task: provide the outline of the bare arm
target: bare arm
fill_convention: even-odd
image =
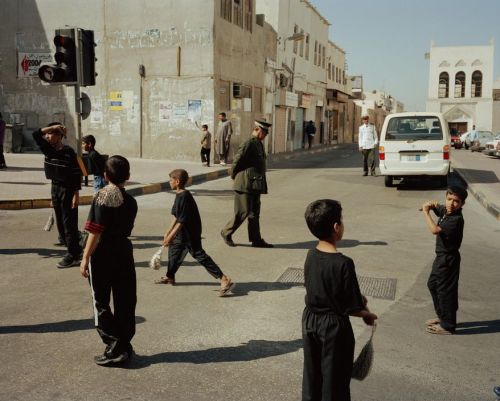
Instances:
[[[378,318],[379,317],[375,314],[370,312],[369,310],[365,309],[355,313],[350,314],[351,316],[360,317],[361,317],[366,324],[370,326],[372,326]]]
[[[434,209],[438,206],[438,202],[436,201],[428,201],[422,205],[422,212],[423,212],[426,223],[431,233],[435,235],[439,234],[442,230],[434,221],[431,215],[430,214],[430,210]]]
[[[176,218],[174,218],[169,228],[166,232],[164,236],[164,239],[163,246],[169,246],[179,231],[180,231],[182,227],[182,223],[179,223]]]
[[[89,276],[89,270],[88,266],[89,266],[90,257],[95,250],[100,240],[101,234],[99,233],[89,233],[89,234],[83,254],[83,256],[80,265],[80,272],[83,277],[88,278]]]

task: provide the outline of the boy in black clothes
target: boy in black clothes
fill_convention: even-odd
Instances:
[[[82,138],[82,149],[88,153],[88,158],[89,174],[93,174],[94,178],[93,185],[95,191],[97,192],[106,185],[103,174],[104,172],[104,158],[100,154],[95,148],[96,141],[94,135],[87,135]]]
[[[462,214],[462,208],[468,195],[466,190],[457,186],[450,186],[446,192],[445,205],[441,205],[436,201],[428,201],[421,206],[428,227],[432,234],[436,235],[436,256],[428,282],[428,287],[432,297],[435,310],[437,317],[426,321],[427,332],[434,334],[449,335],[454,333],[456,328],[456,313],[458,309],[458,285],[461,259],[459,251],[463,237],[464,221]],[[437,225],[430,214],[431,209],[438,218]]]
[[[132,244],[128,238],[131,234],[137,212],[137,201],[125,191],[124,184],[129,178],[130,164],[123,156],[113,156],[106,161],[104,175],[109,184],[95,195],[85,227],[89,234],[80,267],[80,271],[83,277],[89,278],[92,290],[96,328],[102,340],[107,345],[103,354],[94,358],[97,365],[107,365],[124,362],[132,356],[133,349],[130,342],[135,333],[136,277]],[[110,295],[112,291],[114,311],[110,309]]]
[[[342,208],[338,201],[327,199],[314,201],[306,208],[305,217],[309,230],[319,241],[315,249],[309,250],[304,267],[306,293],[305,302],[306,306],[302,318],[302,326],[304,361],[302,401],[350,401],[350,384],[354,355],[355,340],[348,315],[361,317],[367,325],[373,325],[377,316],[366,309],[366,299],[361,295],[352,259],[338,252],[335,244],[342,239],[344,228],[341,214]]]
[[[219,296],[225,296],[235,285],[228,276],[224,275],[220,268],[202,248],[201,239],[202,226],[201,219],[196,203],[192,195],[185,187],[189,177],[187,172],[182,169],[176,169],[169,174],[170,178],[170,187],[176,191],[176,197],[171,212],[174,217],[164,236],[163,246],[168,246],[168,266],[166,276],[155,281],[156,284],[166,284],[175,285],[175,275],[188,252],[214,277],[221,280]]]
[[[44,166],[46,178],[51,179],[51,198],[61,243],[67,247],[68,252],[57,265],[58,268],[76,266],[80,263],[81,249],[79,242],[78,216],[79,191],[81,187],[81,173],[74,150],[62,143],[63,137],[66,137],[66,127],[59,123],[55,122],[32,133],[33,138],[45,156]]]

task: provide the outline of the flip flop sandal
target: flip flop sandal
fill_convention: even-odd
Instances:
[[[444,335],[452,335],[453,333],[445,329],[438,325],[434,325],[427,327],[426,331],[429,333],[433,334]]]
[[[155,284],[160,284],[175,285],[175,279],[173,278],[165,277],[161,277],[161,278],[154,281]]]
[[[433,318],[428,320],[424,323],[428,326],[430,326],[435,325],[440,323],[440,319],[438,318]]]
[[[219,290],[219,297],[223,297],[230,293],[233,288],[234,290],[234,288],[236,284],[234,282],[230,281],[224,287]]]

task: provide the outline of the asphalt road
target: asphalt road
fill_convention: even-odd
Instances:
[[[493,399],[492,387],[500,382],[499,262],[500,225],[471,196],[463,209],[466,225],[462,250],[459,327],[455,336],[434,336],[426,333],[423,322],[434,315],[425,283],[433,260],[434,240],[417,209],[426,199],[444,199],[444,190],[430,183],[409,183],[396,188],[385,188],[381,177],[361,177],[361,156],[353,149],[306,156],[274,164],[269,173],[270,194],[262,197],[261,231],[266,241],[276,244],[274,249],[256,249],[249,247],[244,226],[234,236],[237,248],[227,248],[218,234],[233,212],[231,180],[227,178],[191,187],[203,217],[204,248],[237,283],[233,297],[217,298],[218,283],[188,256],[176,277],[179,284],[175,288],[152,284],[163,272],[149,270],[148,262],[160,242],[168,221],[174,194],[164,193],[138,197],[139,211],[133,238],[138,280],[137,333],[133,341],[137,356],[125,369],[95,366],[92,358],[104,350],[93,324],[90,289],[76,268],[60,270],[54,266],[63,251],[52,246],[57,234],[42,231],[48,210],[0,211],[2,230],[0,237],[0,294],[0,400],[215,400],[300,400],[302,372],[302,355],[300,325],[304,288],[275,282],[288,267],[302,267],[307,250],[315,245],[302,217],[308,202],[321,198],[340,199],[344,208],[345,236],[339,248],[355,261],[358,274],[367,278],[397,279],[395,299],[369,298],[371,309],[380,316],[375,341],[375,362],[370,376],[363,382],[352,381],[353,400],[439,400],[468,401]],[[352,317],[359,348],[370,333],[360,320]],[[89,207],[80,208],[81,226]]]

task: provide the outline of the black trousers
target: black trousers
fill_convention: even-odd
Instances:
[[[362,150],[363,160],[363,169],[366,174],[370,169],[370,173],[375,173],[375,158],[374,149],[364,149]]]
[[[248,218],[248,237],[250,242],[258,242],[262,240],[260,229],[260,209],[261,207],[260,194],[246,193],[235,191],[234,202],[234,218],[228,222],[222,231],[225,236],[230,237],[241,225]]]
[[[202,265],[207,271],[211,275],[215,278],[222,279],[223,273],[219,267],[207,253],[203,249],[201,243],[201,239],[187,242],[185,242],[176,238],[168,248],[168,264],[166,276],[170,278],[175,278],[175,275],[183,262],[188,252],[192,255],[192,257]]]
[[[456,330],[456,315],[458,308],[458,287],[460,268],[460,263],[461,259],[460,254],[457,252],[453,254],[437,254],[432,266],[432,270],[427,285],[431,294],[436,314],[441,321],[441,327],[452,332]]]
[[[64,241],[67,247],[68,253],[77,259],[79,258],[82,250],[79,243],[78,216],[78,207],[72,209],[72,201],[75,190],[70,190],[58,184],[52,183],[51,191],[51,195],[54,212],[59,235]]]
[[[303,375],[302,401],[350,401],[350,384],[354,354],[355,339],[348,316],[340,316],[333,314],[315,314],[305,307],[302,318],[302,327],[304,362]]]
[[[211,149],[207,149],[202,147],[200,153],[202,163],[207,163],[207,165],[210,165],[210,157]]]
[[[2,142],[0,145],[0,167],[6,167],[6,163],[4,155],[4,147]]]
[[[136,275],[131,243],[127,238],[111,246],[101,243],[91,257],[90,264],[90,281],[93,294],[95,325],[102,340],[106,345],[107,353],[115,355],[132,350],[130,342],[135,333],[136,282]],[[113,299],[113,313],[110,307],[110,297],[112,293]]]

